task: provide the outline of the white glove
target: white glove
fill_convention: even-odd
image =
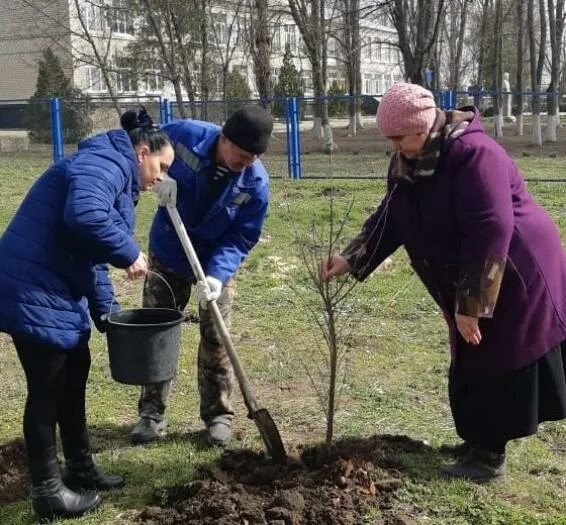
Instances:
[[[213,300],[216,300],[220,297],[222,289],[222,283],[217,279],[211,276],[207,276],[205,281],[198,281],[196,285],[196,289],[198,300],[200,305],[202,309],[207,309],[208,303]]]
[[[177,181],[166,174],[162,180],[154,184],[152,190],[158,197],[160,206],[170,206],[175,207],[177,200]]]

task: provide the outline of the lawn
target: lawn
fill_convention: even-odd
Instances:
[[[400,434],[423,442],[423,447],[400,458],[401,486],[394,495],[393,506],[417,524],[476,525],[566,525],[566,422],[544,423],[538,435],[509,444],[508,480],[502,485],[479,486],[466,482],[446,482],[437,476],[437,468],[449,458],[438,450],[442,443],[457,443],[447,402],[446,372],[449,361],[447,334],[441,315],[410,268],[402,250],[395,255],[390,264],[355,289],[345,310],[351,330],[347,358],[348,368],[337,418],[337,437]],[[289,449],[323,440],[325,421],[306,371],[320,337],[297,297],[295,284],[303,277],[287,212],[303,232],[313,220],[321,224],[328,216],[328,188],[334,185],[338,210],[343,210],[353,199],[353,210],[346,237],[354,233],[384,192],[383,180],[310,180],[295,182],[273,179],[271,205],[262,238],[239,273],[237,299],[234,307],[232,335],[260,403],[270,410]],[[196,372],[197,326],[184,327],[180,363],[168,410],[169,432],[163,441],[143,448],[130,446],[129,433],[136,420],[138,389],[111,381],[105,338],[96,332],[92,340],[92,365],[88,388],[88,417],[93,447],[100,465],[127,478],[126,488],[104,496],[103,508],[90,517],[66,522],[97,525],[133,523],[140,510],[151,503],[155,489],[187,483],[201,467],[216,465],[220,452],[206,448],[198,415]],[[0,445],[20,438],[26,384],[9,337],[0,333],[0,407]],[[46,156],[24,158],[7,155],[0,158],[0,232],[4,229],[29,185],[50,162]],[[529,182],[529,190],[555,219],[566,244],[566,183]],[[234,447],[261,449],[261,442],[237,391]],[[566,158],[517,158],[517,162],[529,179],[561,177]],[[33,523],[29,501],[21,497],[0,507],[0,524],[25,525]],[[140,305],[141,283],[126,283],[123,271],[113,271],[113,279],[122,304],[133,307]],[[138,208],[137,238],[144,247],[156,202],[153,195],[144,195]],[[351,157],[311,157],[308,161],[322,173],[347,174],[351,171]],[[378,508],[368,511],[365,524],[384,523]],[[266,158],[274,172],[287,165],[283,158]]]

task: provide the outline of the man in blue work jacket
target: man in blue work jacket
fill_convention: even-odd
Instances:
[[[200,415],[206,426],[208,443],[224,447],[231,438],[233,369],[207,307],[208,300],[216,299],[226,325],[230,327],[230,312],[235,290],[234,276],[242,262],[259,239],[268,206],[269,176],[258,157],[267,149],[273,126],[271,114],[259,106],[239,109],[226,122],[222,128],[214,124],[196,120],[178,120],[163,127],[175,148],[175,160],[169,170],[169,178],[155,188],[162,206],[175,203],[203,268],[209,288],[196,285],[200,322],[200,340],[198,350],[198,381],[200,396]],[[165,208],[160,206],[153,221],[149,238],[149,269],[163,276],[173,291],[177,308],[184,310],[196,281],[186,256]],[[166,428],[165,412],[171,381],[142,386],[138,407],[140,418],[131,435],[132,442],[139,444],[157,440]],[[143,303],[145,307],[172,307],[171,292],[160,277],[148,272],[144,286]]]

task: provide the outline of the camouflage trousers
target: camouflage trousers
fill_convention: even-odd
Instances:
[[[198,385],[200,396],[200,415],[205,424],[217,416],[223,416],[231,420],[234,414],[231,402],[233,386],[233,371],[230,361],[216,329],[211,314],[199,305],[200,329],[200,339],[198,349]],[[149,254],[149,269],[159,274],[170,284],[171,291],[161,278],[152,273],[148,273],[144,284],[143,295],[143,307],[172,308],[173,298],[170,292],[173,292],[176,307],[181,311],[185,309],[196,281],[177,275]],[[138,407],[139,417],[146,417],[159,421],[163,421],[172,380],[150,384],[142,386]],[[235,291],[235,280],[231,279],[223,288],[217,303],[227,328],[230,327],[231,308]]]

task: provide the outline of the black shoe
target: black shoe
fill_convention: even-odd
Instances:
[[[447,478],[456,479],[467,479],[479,483],[484,483],[504,480],[506,473],[505,454],[501,454],[489,451],[479,448],[473,448],[467,455],[457,460],[454,464],[441,468],[441,474]]]
[[[444,444],[440,446],[440,452],[447,453],[459,458],[464,456],[470,453],[473,447],[473,445],[468,442],[464,441],[462,443],[455,445]]]
[[[121,488],[126,484],[121,476],[104,474],[96,465],[92,464],[88,467],[78,465],[74,465],[68,462],[63,477],[63,481],[65,485],[75,491],[86,490],[99,490],[103,491]]]
[[[166,427],[166,420],[158,421],[146,417],[142,417],[135,426],[130,436],[130,439],[133,444],[147,444],[160,438],[164,432]]]
[[[101,501],[100,496],[95,493],[91,493],[79,494],[71,490],[64,485],[60,478],[52,478],[41,481],[41,483],[33,486],[31,494],[32,506],[41,524],[60,518],[76,518],[82,516],[95,509],[100,505]]]

